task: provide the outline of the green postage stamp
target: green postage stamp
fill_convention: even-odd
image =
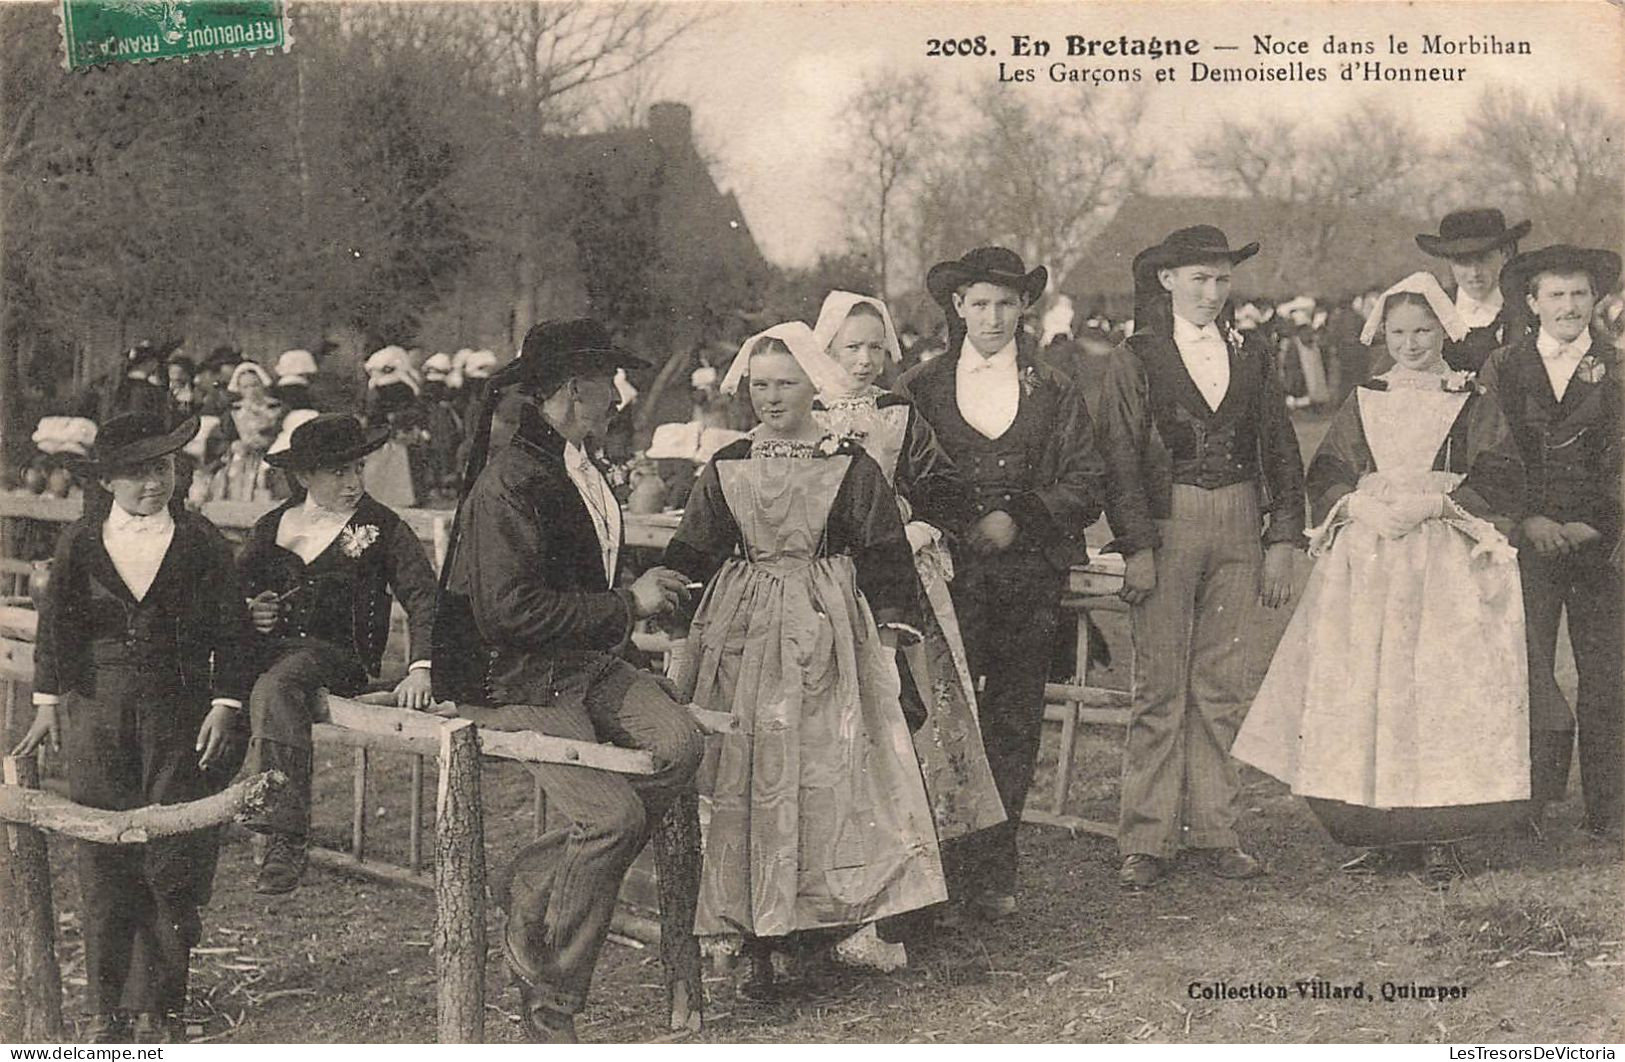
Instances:
[[[291,43],[284,0],[62,0],[60,10],[65,51],[64,64],[70,70],[117,62],[134,62],[220,53],[287,49]]]

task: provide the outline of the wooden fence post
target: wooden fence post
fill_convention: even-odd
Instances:
[[[702,1025],[703,996],[701,954],[693,928],[700,883],[701,845],[698,795],[690,788],[676,796],[654,833],[653,842],[659,899],[660,949],[667,991],[669,1026],[670,1030],[700,1032]]]
[[[435,848],[436,919],[433,939],[438,979],[438,1040],[442,1043],[478,1043],[484,1040],[484,970],[487,950],[485,907],[485,867],[480,779],[480,747],[477,729],[471,721],[458,719],[448,721],[442,726]]]
[[[43,831],[8,823],[0,850],[0,875],[3,879],[8,911],[0,923],[0,930],[10,938],[10,946],[0,952],[14,954],[17,996],[22,1010],[21,1040],[25,1042],[60,1042],[64,1039],[60,973],[55,948],[55,923],[46,837]],[[38,788],[38,765],[33,756],[3,758],[3,779],[6,784],[32,788]]]

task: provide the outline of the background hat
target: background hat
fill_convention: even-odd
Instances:
[[[274,467],[301,472],[344,464],[357,460],[382,446],[389,438],[390,430],[387,424],[365,429],[357,418],[349,414],[316,414],[289,432],[289,445],[279,452],[267,451],[265,461]]]
[[[240,393],[239,382],[245,375],[254,375],[258,377],[265,388],[269,389],[273,384],[270,374],[256,362],[244,360],[236,364],[226,386],[226,390],[231,393]]]
[[[485,380],[491,377],[499,365],[499,359],[493,351],[481,349],[469,351],[459,368],[465,379]],[[458,366],[454,358],[454,368]]]
[[[82,457],[88,456],[97,434],[97,427],[94,421],[83,417],[61,416],[47,416],[40,419],[30,440],[42,454],[66,453]]]
[[[1429,256],[1446,258],[1474,256],[1494,248],[1514,243],[1527,235],[1533,224],[1528,219],[1508,229],[1502,211],[1492,208],[1474,208],[1451,212],[1441,220],[1438,234],[1419,234],[1415,236],[1416,245]]]
[[[289,449],[293,431],[319,416],[318,410],[305,408],[290,410],[283,419],[280,432],[267,450],[267,454],[279,454]]]
[[[1595,296],[1599,299],[1615,287],[1621,275],[1621,256],[1605,249],[1583,248],[1566,244],[1555,244],[1547,247],[1517,255],[1505,264],[1501,272],[1500,283],[1504,301],[1513,307],[1523,307],[1528,281],[1539,273],[1547,272],[1562,273],[1586,272],[1591,278]]]
[[[491,376],[492,386],[499,388],[519,383],[528,383],[543,391],[555,388],[573,377],[590,375],[612,378],[616,369],[646,367],[650,364],[647,360],[615,345],[605,327],[594,319],[581,318],[566,320],[550,320],[534,326],[527,332],[518,357]]]
[[[365,367],[368,377],[368,389],[375,390],[396,384],[406,386],[414,395],[420,393],[421,385],[417,370],[413,367],[410,355],[400,346],[390,346],[376,352],[368,358]]]
[[[131,412],[114,416],[101,425],[91,448],[90,461],[96,471],[102,472],[144,462],[181,450],[199,432],[200,417],[189,417],[174,428],[167,428],[164,419],[152,413]]]
[[[973,249],[957,260],[938,263],[929,270],[926,279],[927,290],[937,302],[947,309],[951,309],[951,294],[966,284],[986,282],[1008,287],[1023,294],[1029,302],[1035,302],[1043,293],[1048,283],[1048,270],[1040,265],[1029,271],[1019,254],[1006,248],[992,246]]]
[[[280,383],[309,383],[309,377],[315,375],[319,370],[313,355],[309,351],[302,349],[294,349],[283,352],[278,358],[273,369]]]

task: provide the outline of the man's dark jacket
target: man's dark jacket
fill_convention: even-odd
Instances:
[[[1059,572],[1086,560],[1084,530],[1100,516],[1104,497],[1104,466],[1081,390],[1068,375],[1043,361],[1030,334],[1017,335],[1017,367],[1022,386],[1016,420],[1001,438],[987,441],[966,424],[957,403],[957,370],[963,343],[953,345],[945,353],[908,371],[899,381],[898,390],[909,398],[934,431],[972,494],[974,511],[969,524],[988,512],[1004,510],[1018,526],[1014,549],[1038,549]]]
[[[1252,480],[1261,486],[1260,508],[1267,521],[1261,531],[1264,544],[1304,545],[1305,509],[1304,472],[1296,435],[1288,415],[1280,378],[1266,344],[1231,333],[1226,336],[1230,370],[1229,388],[1216,411],[1209,408],[1170,335],[1160,330],[1135,333],[1111,354],[1100,409],[1100,439],[1110,475],[1107,516],[1116,539],[1106,549],[1128,555],[1162,544],[1154,521],[1170,517],[1172,484],[1181,483],[1211,489]]]
[[[265,590],[291,594],[285,602],[280,634],[301,634],[321,639],[346,651],[365,674],[377,676],[389,634],[392,591],[408,615],[411,658],[426,659],[433,637],[435,579],[433,570],[420,539],[397,513],[365,494],[341,534],[309,564],[275,543],[282,515],[290,508],[304,503],[302,499],[286,501],[257,520],[237,560],[244,593],[250,598]]]
[[[1532,332],[1495,352],[1487,363],[1481,380],[1499,400],[1524,461],[1526,492],[1524,511],[1560,522],[1584,522],[1603,534],[1599,555],[1615,547],[1621,532],[1622,417],[1625,413],[1625,387],[1622,383],[1620,359],[1607,338],[1593,331],[1591,348],[1571,377],[1561,401],[1555,395],[1537,346],[1537,333]]]
[[[623,645],[630,636],[634,618],[630,591],[610,588],[591,514],[569,477],[563,458],[565,440],[527,405],[511,443],[492,455],[459,508],[456,544],[449,556],[437,613],[433,672],[436,697],[474,703],[551,704],[557,681]]]

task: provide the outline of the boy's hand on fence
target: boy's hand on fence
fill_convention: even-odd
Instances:
[[[17,756],[29,755],[37,749],[45,738],[49,737],[49,746],[53,752],[60,751],[60,738],[56,704],[42,704],[36,706],[34,721],[22,739],[11,751],[10,755]]]
[[[395,688],[394,693],[397,706],[422,711],[433,706],[431,674],[427,668],[418,668],[410,671]]]
[[[230,745],[235,709],[228,705],[216,704],[211,709],[200,728],[194,749],[200,753],[199,768],[206,770],[225,754]]]
[[[263,634],[273,633],[280,615],[281,607],[275,592],[266,589],[249,601],[250,618],[256,630]]]

